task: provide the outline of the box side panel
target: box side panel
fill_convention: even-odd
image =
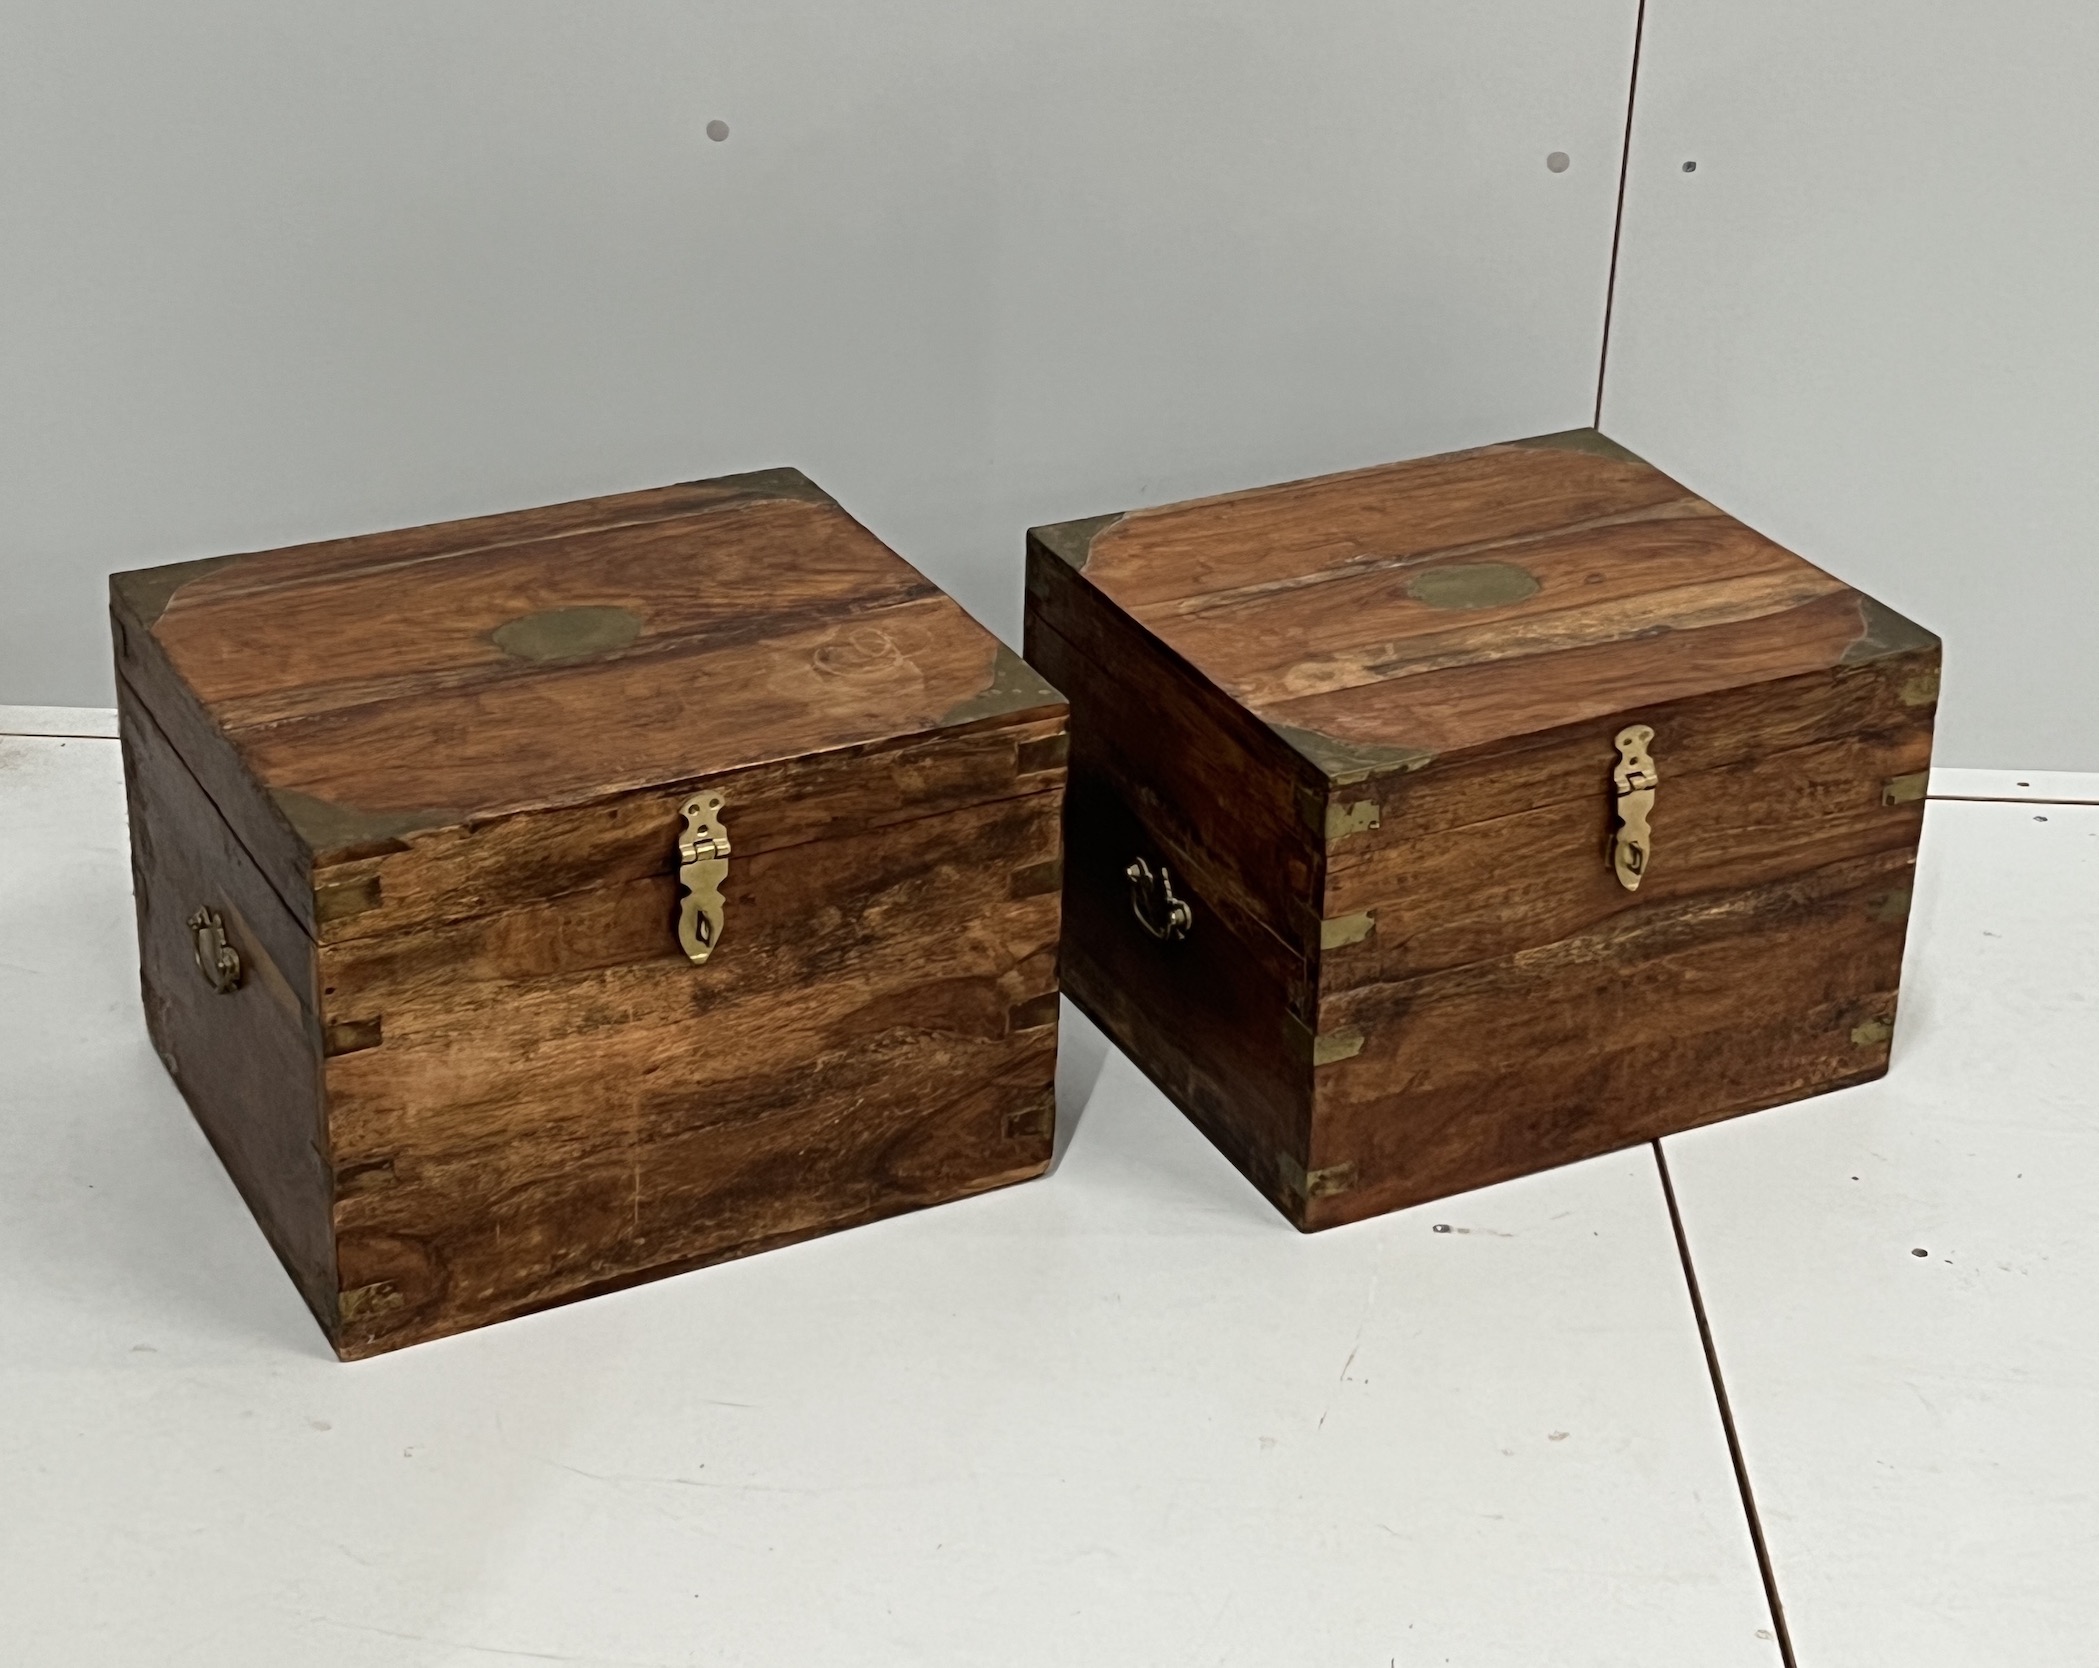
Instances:
[[[1332,1022],[1360,1034],[1356,1053],[1316,1070],[1315,1152],[1332,1190],[1313,1204],[1312,1226],[1330,1226],[1475,1188],[1885,1073],[1914,865],[1913,850],[1899,846],[1730,893],[1656,902],[1545,945],[1340,996]]]
[[[1301,957],[1317,942],[1317,898],[1323,833],[1317,821],[1324,778],[1270,729],[1180,660],[1036,537],[1030,536],[1025,645],[1029,661],[1071,698],[1074,754],[1112,782],[1158,837],[1205,870],[1208,889],[1229,900]]]
[[[147,624],[139,619],[121,592],[113,583],[111,616],[118,682],[137,709],[148,712],[173,751],[204,792],[285,909],[311,936],[314,910],[310,857],[305,845],[257,786],[234,746],[169,660]]]
[[[1318,1007],[1320,1030],[1349,1040],[1353,1053],[1315,1073],[1314,1168],[1347,1178],[1317,1212],[1327,1224],[1438,1197],[1881,1074],[1888,1058],[1936,706],[1936,645],[1874,661],[1658,705],[1363,786],[1381,796],[1377,825],[1334,849]],[[1637,891],[1624,888],[1610,866],[1617,730],[1644,722],[1657,772],[1649,866]]]
[[[365,1355],[599,1291],[1024,1179],[1046,1168],[1053,1136],[1062,770],[1041,767],[1008,779],[1009,798],[729,858],[722,939],[705,965],[690,964],[677,943],[675,858],[487,914],[324,944],[320,957],[332,1034],[343,1044],[326,1062],[331,1121],[344,1175],[335,1215],[343,1275],[343,1353]],[[1035,725],[1036,763],[1055,749]],[[603,808],[557,814],[579,827]]]
[[[1098,766],[1083,740],[1072,773],[1067,824],[1065,918],[1061,965],[1066,989],[1113,1040],[1264,1194],[1294,1220],[1300,1211],[1309,1132],[1310,1032],[1292,1011],[1307,999],[1303,965],[1231,901],[1230,893],[1209,890],[1204,871],[1185,862],[1181,850],[1146,823]],[[1147,890],[1135,897],[1127,867],[1138,857],[1166,875],[1189,911],[1185,935],[1162,939],[1150,929],[1171,926],[1161,897]],[[1087,712],[1089,684],[1082,677],[1072,683],[1075,723]]]
[[[236,1185],[324,1329],[334,1330],[336,1288],[331,1205],[333,1188],[321,1091],[321,1032],[317,1013],[314,947],[124,679],[118,687],[146,1019],[153,1043]],[[242,966],[238,986],[219,993],[198,964],[189,920],[198,910],[216,911]]]
[[[1361,812],[1329,848],[1319,982],[1323,1005],[1370,987],[1552,944],[1609,922],[1693,898],[1760,886],[1855,856],[1915,849],[1921,827],[1923,774],[1929,767],[1939,651],[1934,647],[1910,654],[1624,711],[1345,789]],[[1608,859],[1615,820],[1615,735],[1634,722],[1653,729],[1648,748],[1660,777],[1650,815],[1654,848],[1638,891],[1623,888]]]

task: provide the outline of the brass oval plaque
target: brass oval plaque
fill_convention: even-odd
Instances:
[[[894,672],[905,659],[903,649],[888,632],[875,625],[862,625],[835,635],[811,653],[811,664],[818,672],[841,677],[880,677]]]
[[[1468,610],[1508,606],[1536,594],[1541,587],[1535,576],[1520,566],[1504,562],[1455,563],[1431,568],[1418,574],[1407,584],[1406,593],[1411,599],[1437,609]]]
[[[492,642],[508,656],[537,663],[553,663],[584,658],[626,648],[638,638],[643,620],[629,609],[610,606],[585,606],[542,611],[510,620],[492,633]]]

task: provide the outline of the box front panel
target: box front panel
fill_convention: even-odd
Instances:
[[[521,907],[323,946],[324,998],[346,1044],[327,1061],[330,1118],[344,1183],[337,1206],[345,1355],[367,1354],[586,1294],[1020,1180],[1047,1166],[1053,1133],[1061,770],[1032,772],[1015,797],[742,856],[733,793],[720,815],[731,837],[720,940],[703,966],[689,961],[675,930],[680,898],[674,847],[646,875],[619,874]],[[1009,758],[1026,761],[1031,733],[1015,737]]]
[[[1938,681],[1936,648],[1909,656],[1769,682],[1618,713],[1336,793],[1355,811],[1329,850],[1323,913],[1330,926],[1318,973],[1323,1012],[1351,992],[1560,942],[1577,933],[1672,903],[1767,884],[1852,857],[1916,849]],[[1660,779],[1646,812],[1651,842],[1640,886],[1628,890],[1614,870],[1616,736],[1635,723],[1652,732],[1643,745]]]
[[[1385,785],[1377,828],[1332,854],[1328,911],[1349,930],[1320,966],[1320,1027],[1351,1038],[1350,1058],[1316,1074],[1315,1163],[1349,1182],[1319,1204],[1320,1221],[1340,1221],[1460,1191],[1874,1076],[1887,1069],[1937,690],[1936,646],[1878,661],[1625,712]],[[1647,831],[1638,886],[1627,887],[1615,864],[1620,734],[1637,723],[1654,780],[1638,814]]]
[[[517,815],[411,832],[379,854],[326,862],[315,869],[319,941],[333,945],[487,915],[621,881],[659,878],[682,829],[680,806],[701,779],[609,794],[568,814]],[[732,805],[736,852],[744,857],[910,822],[1025,792],[1057,780],[1067,755],[1064,724],[1057,718],[1027,724],[934,732],[899,745],[783,759],[707,779]]]
[[[1314,1203],[1312,1226],[1327,1226],[1453,1194],[1885,1073],[1915,860],[1908,847],[1832,862],[1803,875],[1725,894],[1656,902],[1548,944],[1338,997],[1331,1022],[1356,1034],[1355,1052],[1316,1071],[1314,1152],[1333,1189]]]

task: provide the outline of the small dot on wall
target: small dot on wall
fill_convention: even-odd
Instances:
[[[709,139],[717,142],[724,141],[728,138],[730,130],[727,123],[718,119],[708,121],[704,131]]]
[[[1570,157],[1563,151],[1553,151],[1546,157],[1546,165],[1549,171],[1556,173],[1563,173],[1570,167]]]
[[[1698,166],[1695,160],[1686,160],[1682,165],[1682,171],[1687,174],[1695,172]]]

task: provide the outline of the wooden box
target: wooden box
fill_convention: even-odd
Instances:
[[[1027,655],[1072,701],[1063,977],[1068,991],[1296,1226],[1328,1227],[1883,1074],[1887,1066],[1938,684],[1937,639],[1746,527],[1591,430],[1034,530],[1029,539]]]
[[[339,1354],[359,1356],[1038,1175],[1051,1155],[1065,708],[1061,697],[796,470],[777,470],[438,526],[115,575],[112,600],[147,1019],[166,1065]]]

